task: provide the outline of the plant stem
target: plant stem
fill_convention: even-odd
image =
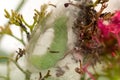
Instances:
[[[0,76],[0,80],[1,78],[6,80],[8,78],[4,76]]]
[[[36,21],[32,22],[34,23],[30,25],[23,19],[25,18],[22,18],[23,23],[29,28],[32,33],[32,30],[36,23]]]
[[[21,0],[20,4],[16,7],[15,11],[19,12],[20,10],[23,6],[27,0]]]
[[[25,80],[30,80],[30,75],[32,74],[28,71],[23,70],[16,61],[9,57],[1,56],[0,55],[0,59],[8,59],[8,60],[13,62],[17,67],[19,70],[25,74],[26,78]]]
[[[28,24],[24,19],[23,17],[22,19],[23,23],[28,27],[30,27],[32,26]]]
[[[10,80],[10,68],[9,63],[10,65],[10,60],[8,60],[7,63],[7,80]]]
[[[25,46],[25,41],[24,43],[23,39],[19,39],[19,38],[13,35],[9,35],[14,38],[20,42]]]

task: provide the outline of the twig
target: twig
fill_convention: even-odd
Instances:
[[[42,77],[42,73],[40,71],[39,73],[39,77],[40,75],[39,80],[45,80],[45,78],[47,78],[52,75],[50,75],[50,71],[49,69],[45,76]]]
[[[31,73],[28,71],[23,70],[16,61],[9,57],[1,56],[0,55],[0,59],[7,59],[11,61],[16,65],[18,69],[26,75],[26,80],[29,80],[30,76]]]
[[[27,0],[21,0],[20,4],[17,6],[15,11],[17,11],[18,12],[23,6]]]
[[[18,59],[20,59],[24,54],[25,56],[25,49],[23,49],[19,48],[19,51],[16,51],[17,55],[15,60],[17,63]]]
[[[9,35],[14,38],[20,42],[25,46],[25,41],[24,43],[23,39],[19,39],[19,38],[13,35]]]
[[[8,78],[4,76],[0,76],[0,78],[7,80],[6,79]]]
[[[7,80],[10,80],[10,60],[8,60],[7,63]]]

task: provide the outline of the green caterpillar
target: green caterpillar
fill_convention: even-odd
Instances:
[[[38,56],[40,55],[32,55],[29,60],[30,60],[31,64],[35,67],[39,69],[47,69],[54,66],[57,62],[57,61],[63,57],[65,52],[67,49],[67,39],[68,41],[67,34],[67,17],[65,16],[61,16],[57,18],[56,18],[53,24],[54,32],[54,37],[52,42],[49,48],[50,48],[51,52],[48,50],[47,50],[45,54]],[[57,53],[52,53],[52,51],[55,52],[53,51],[57,51]]]

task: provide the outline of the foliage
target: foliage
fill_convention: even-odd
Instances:
[[[89,75],[89,78],[93,80],[95,80],[99,78],[95,78],[94,74],[93,74],[87,70],[91,66],[95,66],[96,63],[104,63],[103,65],[107,66],[108,67],[107,68],[102,68],[106,70],[102,71],[105,72],[108,78],[108,79],[113,80],[118,80],[118,75],[117,77],[118,73],[120,76],[119,72],[114,72],[117,70],[119,70],[117,66],[120,65],[116,62],[113,62],[112,60],[115,59],[115,61],[117,61],[116,56],[116,52],[120,53],[119,52],[120,48],[119,47],[120,43],[119,40],[119,21],[119,10],[113,13],[108,12],[104,13],[103,12],[104,9],[107,8],[107,4],[108,0],[96,0],[94,3],[89,1],[83,1],[82,4],[74,4],[70,2],[71,3],[65,3],[65,7],[67,7],[70,5],[72,5],[80,9],[80,11],[78,14],[78,16],[75,21],[74,25],[73,30],[77,37],[77,39],[75,45],[75,50],[82,54],[83,54],[85,61],[83,61],[84,65],[82,67],[80,61],[80,67],[76,68],[76,72],[80,74],[84,74],[83,77],[81,77],[82,80],[85,79],[84,76],[85,74]],[[95,8],[98,4],[101,4],[101,7],[99,11],[96,11]],[[112,67],[110,68],[112,69],[108,68],[109,67]],[[99,77],[101,76],[99,75],[98,75]],[[95,74],[97,75],[96,72]],[[113,75],[116,74],[117,74],[117,75]],[[114,64],[112,63],[116,63]],[[114,67],[112,66],[114,65]],[[112,65],[109,65],[110,64]]]
[[[84,59],[82,64],[81,60],[77,61],[81,64],[79,66],[75,68],[76,73],[80,74],[81,76],[81,80],[98,80],[102,77],[109,80],[119,80],[120,70],[119,65],[120,67],[120,15],[120,11],[118,10],[113,13],[109,12],[103,12],[104,9],[107,8],[107,2],[110,0],[96,0],[94,3],[90,0],[89,1],[85,0],[80,4],[75,4],[71,2],[66,3],[63,5],[67,8],[70,4],[76,8],[76,6],[79,10],[78,14],[73,23],[73,29],[72,29],[76,37],[76,42],[75,40],[73,52],[76,52],[80,54]],[[9,20],[8,24],[4,26],[0,26],[0,36],[8,35],[15,38],[17,40],[23,44],[25,48],[23,49],[19,48],[19,51],[16,51],[17,54],[14,60],[12,56],[1,55],[1,53],[5,54],[4,52],[0,51],[0,61],[4,59],[7,60],[7,64],[8,66],[10,62],[12,62],[25,74],[26,78],[26,80],[30,80],[30,77],[32,73],[28,70],[24,70],[18,63],[18,60],[27,54],[27,55],[33,54],[32,51],[36,44],[35,44],[38,40],[41,35],[42,35],[41,32],[45,32],[48,28],[48,26],[46,29],[46,23],[52,12],[47,12],[48,4],[45,4],[41,6],[40,10],[35,9],[35,13],[33,17],[33,21],[34,20],[32,24],[28,24],[24,19],[24,18],[21,14],[16,11],[11,10],[10,14],[5,8],[5,17]],[[53,67],[54,67],[57,62],[63,57],[65,57],[64,53],[67,49],[67,39],[68,41],[67,34],[68,36],[67,30],[67,26],[66,24],[68,19],[66,16],[62,15],[62,16],[57,17],[53,23],[52,27],[54,30],[54,37],[52,42],[49,48],[44,55],[39,56],[37,55],[28,56],[30,60],[30,63],[38,69],[43,70]],[[16,27],[19,27],[22,34],[21,33],[21,38],[16,37],[12,32],[11,27],[11,25],[16,25]],[[39,80],[51,80],[53,79],[49,69],[45,76],[44,75],[43,77],[41,72],[39,72]],[[97,69],[97,68],[94,69],[95,66],[96,68],[96,64],[102,64],[101,74]],[[28,44],[24,41],[23,34],[24,32],[26,35],[26,39],[28,40]],[[99,11],[94,10],[96,9],[94,8],[98,6],[98,4],[102,6],[101,7]],[[93,67],[94,71],[94,72],[89,71],[89,67]],[[39,30],[37,29],[40,29],[39,34],[35,35],[38,37],[34,37],[36,32]],[[8,80],[10,80],[9,77],[0,76]],[[74,0],[78,2],[78,1],[82,1],[80,0]],[[28,45],[28,47],[25,46]]]
[[[55,65],[58,61],[60,59],[64,56],[64,54],[67,49],[67,31],[66,22],[67,20],[65,16],[61,16],[57,18],[53,24],[54,24],[53,27],[55,32],[54,33],[54,38],[49,48],[46,53],[47,54],[42,55],[38,56],[40,55],[36,55],[35,56],[32,52],[31,55],[32,55],[33,54],[33,55],[33,56],[30,57],[30,60],[34,66],[40,69],[47,69],[51,67],[55,66]]]
[[[51,12],[47,12],[48,4],[45,4],[41,6],[40,11],[35,9],[35,13],[33,17],[34,21],[32,25],[27,24],[27,23],[24,19],[22,15],[15,11],[11,10],[11,15],[5,8],[4,12],[5,10],[5,17],[9,19],[9,20],[8,24],[3,27],[2,25],[0,28],[0,36],[8,35],[14,38],[20,42],[25,46],[27,45],[24,41],[23,35],[24,31],[25,32],[27,36],[26,37],[29,42],[31,35],[34,31],[35,28],[37,27],[41,27],[40,25],[44,25],[45,22],[49,16],[50,16]],[[19,51],[16,51],[17,55],[16,54],[16,58],[15,60],[11,58],[14,58],[10,56],[2,56],[0,53],[0,60],[3,60],[4,59],[14,63],[21,71],[22,72],[25,74],[26,78],[26,80],[30,80],[31,72],[30,72],[27,70],[22,69],[18,63],[17,62],[19,59],[25,55],[25,49],[23,49],[19,48]],[[15,26],[20,27],[20,31],[22,31],[19,33],[23,33],[21,34],[21,39],[20,39],[13,34],[11,28],[10,28],[12,24],[17,25]],[[9,77],[9,75],[7,77],[1,76],[0,77],[1,78],[5,78],[7,80],[11,79]],[[9,63],[8,66],[9,68]],[[45,26],[41,26],[43,27]],[[7,72],[9,73],[9,71]],[[40,26],[37,26],[38,25]]]

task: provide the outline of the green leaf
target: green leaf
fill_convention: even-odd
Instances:
[[[54,30],[54,38],[50,47],[50,50],[54,51],[58,51],[60,53],[52,53],[48,50],[46,53],[46,54],[40,56],[36,55],[32,55],[30,58],[30,61],[36,68],[41,69],[47,69],[54,66],[58,61],[59,60],[63,57],[65,52],[66,52],[67,48],[67,38],[68,40],[67,35],[67,27],[66,22],[67,24],[67,18],[65,16],[61,16],[57,18],[54,23],[54,28],[53,26]]]
[[[4,51],[0,49],[0,56],[8,56],[8,54]],[[0,63],[6,62],[8,60],[6,59],[0,59]]]

